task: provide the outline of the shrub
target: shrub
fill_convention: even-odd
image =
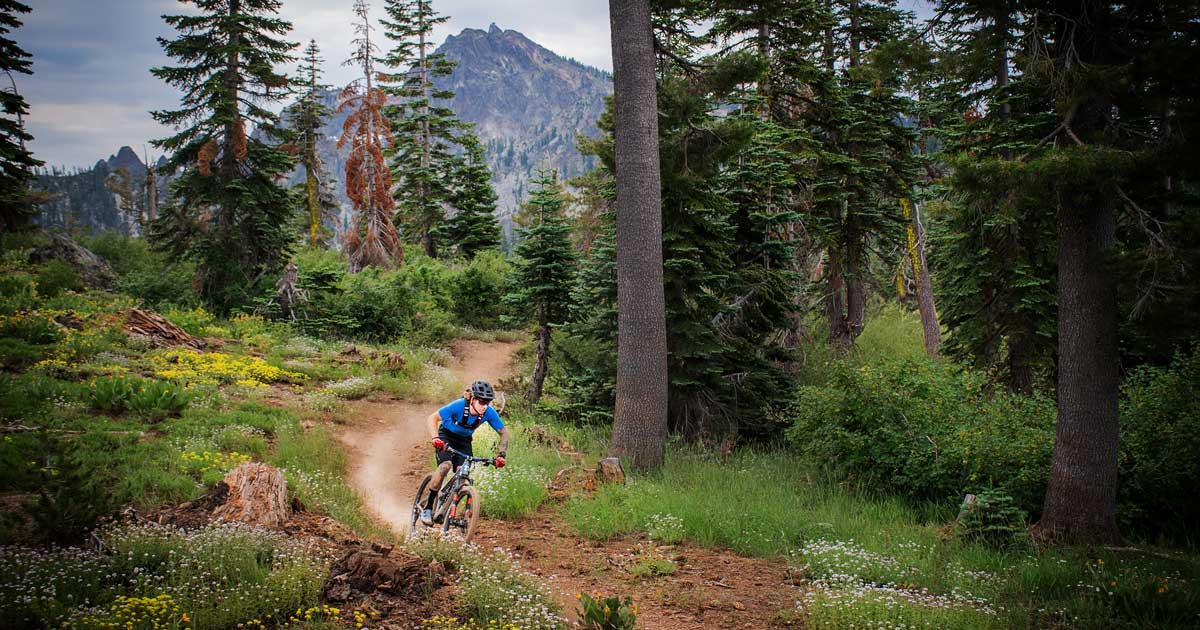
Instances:
[[[637,607],[632,604],[632,599],[627,595],[623,600],[616,595],[601,598],[598,593],[595,598],[581,592],[577,595],[583,609],[576,612],[580,620],[580,627],[587,630],[633,630],[636,624]]]
[[[830,363],[830,381],[826,387],[801,386],[790,410],[795,424],[786,432],[791,442],[814,462],[828,462],[835,475],[849,479],[860,488],[897,494],[919,501],[956,502],[966,492],[990,486],[1015,498],[1018,506],[1031,511],[1040,506],[1053,446],[1055,410],[1053,401],[1038,397],[1029,398],[1002,392],[988,392],[984,376],[952,365],[919,360],[893,360],[856,368],[847,362]]]
[[[1194,346],[1189,353],[1179,353],[1169,367],[1143,367],[1133,370],[1124,384],[1120,413],[1119,468],[1119,516],[1125,525],[1135,524],[1153,534],[1164,534],[1186,538],[1200,528],[1200,504],[1188,499],[1200,485],[1200,396],[1196,394],[1200,376],[1200,346]]]
[[[131,389],[128,402],[128,408],[133,412],[153,421],[169,416],[180,414],[191,402],[192,396],[181,386],[163,381],[152,380],[139,383]]]
[[[134,384],[134,379],[118,375],[98,378],[90,380],[87,396],[88,401],[92,408],[98,410],[116,414],[124,411],[127,407]]]
[[[1012,497],[993,489],[984,489],[969,502],[965,501],[960,511],[956,532],[965,537],[1000,546],[1006,545],[1020,539],[1024,534],[1026,526],[1026,512],[1015,505]]]
[[[182,308],[176,307],[170,308],[162,313],[164,317],[190,334],[196,336],[203,336],[207,328],[215,325],[216,317],[200,306],[192,308]]]
[[[459,270],[450,285],[450,295],[456,320],[459,325],[485,329],[498,327],[503,308],[500,298],[504,291],[505,284],[510,271],[509,265],[500,251],[488,250],[476,255],[469,264]]]
[[[61,260],[53,259],[42,264],[37,278],[39,294],[48,297],[56,296],[64,292],[82,290],[84,286],[79,275],[71,265]]]
[[[124,236],[113,232],[106,232],[82,239],[83,244],[96,254],[106,259],[118,275],[117,290],[139,299],[152,308],[160,309],[168,305],[193,305],[198,303],[198,296],[193,285],[195,270],[194,263],[185,259],[170,259],[167,255],[151,250],[145,239]]]
[[[31,344],[43,345],[56,343],[63,338],[62,329],[56,325],[51,317],[37,312],[23,312],[6,316],[0,314],[0,337],[7,337],[21,340]]]

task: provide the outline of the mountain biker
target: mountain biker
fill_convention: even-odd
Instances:
[[[504,467],[509,434],[498,413],[490,404],[496,394],[489,382],[477,380],[468,388],[463,397],[444,406],[430,415],[428,419],[432,434],[432,444],[436,451],[438,466],[431,479],[427,501],[420,517],[423,524],[430,527],[433,523],[432,510],[436,495],[446,474],[453,468],[457,469],[464,461],[464,456],[446,451],[447,445],[460,453],[472,455],[472,438],[474,431],[486,422],[499,434],[500,441],[495,463],[497,468]]]

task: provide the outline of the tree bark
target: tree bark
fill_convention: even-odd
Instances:
[[[548,356],[551,337],[551,330],[549,324],[542,322],[539,327],[537,339],[537,351],[535,367],[530,383],[529,398],[531,403],[535,404],[539,401],[542,394],[544,380],[548,371]]]
[[[909,211],[907,200],[901,200],[912,226],[914,242],[911,256],[917,283],[917,294],[918,308],[922,324],[926,353],[931,358],[938,358],[940,349],[940,325],[938,319],[930,275],[925,254],[926,235],[920,217],[920,206],[914,203]]]
[[[847,319],[845,313],[844,282],[840,257],[837,247],[829,247],[829,259],[826,269],[827,277],[826,312],[830,344],[836,348],[845,349],[852,343]]]
[[[1059,210],[1059,352],[1057,396],[1058,421],[1047,492],[1039,527],[1059,539],[1110,544],[1120,542],[1115,515],[1117,480],[1118,409],[1118,367],[1115,275],[1110,270],[1115,241],[1115,213],[1111,203],[1102,203],[1102,207],[1089,210],[1065,208]]]
[[[617,222],[618,345],[616,398],[610,455],[629,456],[633,468],[643,470],[661,467],[667,430],[668,373],[662,247],[661,183],[653,38],[648,0],[610,0],[610,19],[614,60],[615,146],[615,167]]]
[[[1029,356],[1030,348],[1029,341],[1024,332],[1018,334],[1010,335],[1008,341],[1009,386],[1011,391],[1025,395],[1031,395],[1033,391],[1033,372],[1032,363]]]
[[[1039,528],[1048,537],[1083,543],[1113,544],[1121,540],[1115,519],[1118,465],[1118,402],[1117,291],[1114,261],[1116,252],[1115,195],[1098,190],[1094,181],[1084,181],[1059,194],[1058,223],[1058,353],[1057,398],[1058,422],[1046,496]],[[1091,65],[1102,67],[1131,62],[1113,47],[1110,6],[1097,2],[1066,2],[1054,9],[1056,53],[1056,66],[1065,73],[1078,72],[1077,67]],[[1075,140],[1080,143],[1105,144],[1112,104],[1107,93],[1083,91],[1093,89],[1085,82],[1071,95],[1081,102],[1074,120]]]

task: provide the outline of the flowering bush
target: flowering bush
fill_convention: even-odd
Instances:
[[[250,386],[258,386],[277,381],[292,382],[304,380],[304,375],[273,366],[256,357],[243,357],[214,352],[205,353],[183,348],[163,351],[151,355],[150,359],[155,375],[160,378],[192,384],[236,384]]]
[[[563,630],[568,626],[554,598],[542,581],[536,577],[521,570],[513,558],[499,551],[484,555],[477,546],[450,538],[433,535],[415,538],[406,542],[407,550],[426,560],[437,560],[459,571],[460,604],[465,615],[488,628],[506,628],[510,625],[525,630]]]
[[[181,458],[189,469],[199,473],[203,477],[208,477],[210,473],[217,473],[218,478],[222,476],[241,464],[253,460],[250,456],[236,452],[227,453],[206,451],[200,452],[185,452],[181,453]]]
[[[510,623],[493,620],[488,622],[486,626],[480,624],[472,619],[461,619],[457,617],[437,615],[424,620],[419,627],[420,630],[523,630],[518,626]]]
[[[366,377],[352,377],[336,382],[327,385],[323,390],[329,392],[339,399],[346,400],[353,400],[362,398],[366,396],[376,389],[377,385],[373,379]]]
[[[645,530],[649,538],[669,544],[677,543],[684,538],[685,532],[683,521],[678,517],[668,514],[655,513],[646,518]]]

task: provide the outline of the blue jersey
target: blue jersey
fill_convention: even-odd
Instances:
[[[460,398],[439,409],[438,413],[441,419],[441,427],[454,434],[470,438],[475,430],[485,422],[497,431],[503,429],[504,425],[498,413],[491,406],[487,407],[482,417],[470,415],[466,412],[467,408],[467,402],[465,398]]]

